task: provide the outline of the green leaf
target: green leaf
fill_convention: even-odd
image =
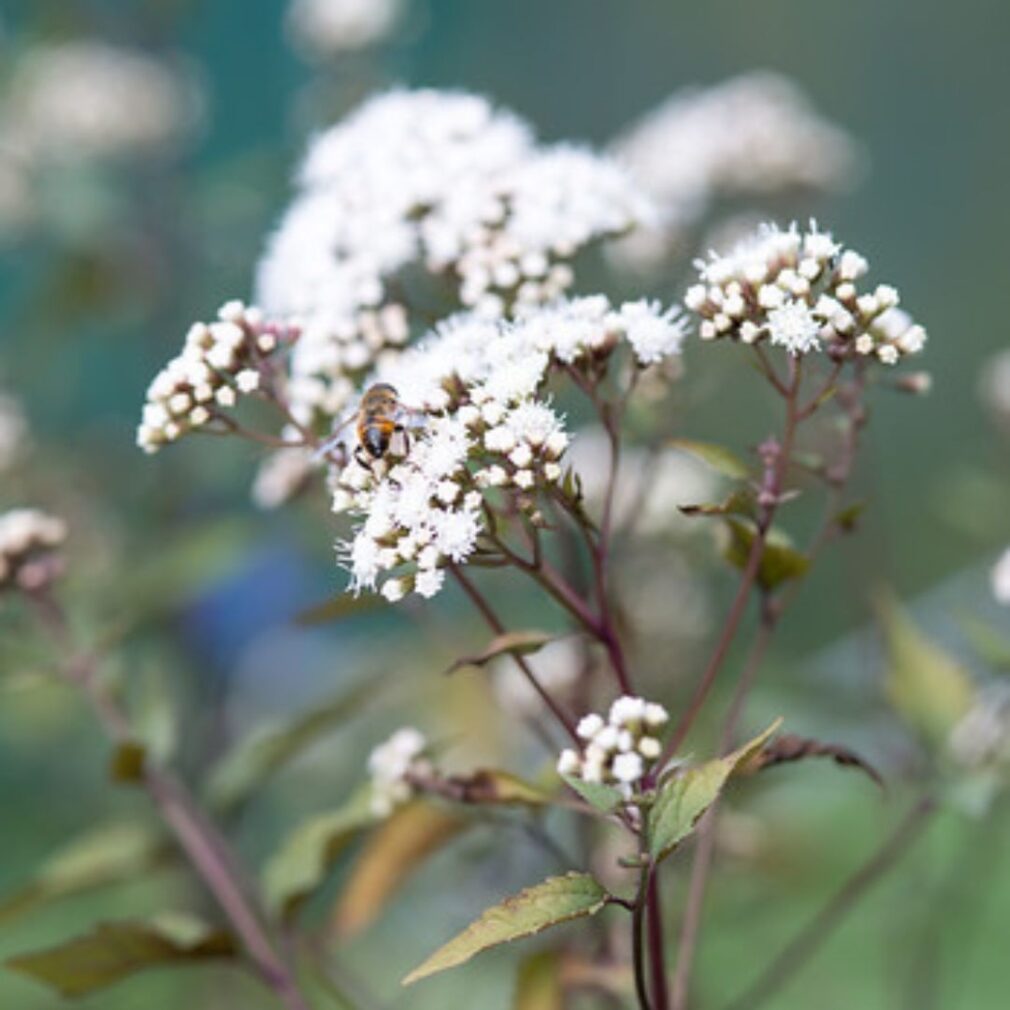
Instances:
[[[679,506],[679,510],[685,515],[690,517],[701,516],[737,516],[754,519],[756,512],[756,496],[750,488],[739,488],[726,497],[722,502]]]
[[[608,895],[604,888],[588,874],[570,873],[564,876],[553,877],[514,896],[487,910],[461,933],[438,950],[403,980],[403,985],[409,985],[437,973],[465,963],[478,953],[501,944],[533,935],[558,924],[595,914],[606,905]]]
[[[273,774],[345,720],[359,712],[380,690],[374,681],[369,680],[356,685],[318,706],[313,707],[289,720],[254,730],[231,749],[211,771],[208,789],[209,801],[219,810],[228,810],[243,803]]]
[[[543,951],[526,958],[521,964],[519,968],[513,1006],[513,1010],[564,1010],[564,993],[561,974],[561,963],[557,951]]]
[[[21,955],[7,960],[5,966],[53,988],[66,997],[79,997],[101,990],[137,972],[151,968],[194,963],[211,959],[231,957],[236,953],[235,943],[228,934],[214,930],[190,916],[174,914],[162,916],[149,922],[134,921],[100,924],[89,933],[43,951]]]
[[[983,662],[998,671],[1005,672],[1010,671],[1010,640],[990,625],[970,614],[962,614],[958,619],[961,629],[971,646]]]
[[[839,511],[834,518],[834,525],[838,527],[841,531],[848,533],[855,530],[863,513],[868,505],[865,501],[859,501],[853,503]]]
[[[468,821],[444,809],[422,801],[416,801],[399,808],[368,838],[354,866],[335,910],[334,921],[338,934],[345,939],[360,933],[376,919],[390,899],[428,857],[438,851],[469,825]]]
[[[729,778],[759,753],[781,724],[780,718],[761,734],[730,754],[684,771],[664,781],[659,790],[649,818],[648,846],[651,857],[657,862],[665,857],[685,838],[690,835],[699,819],[717,799]]]
[[[587,782],[580,778],[575,776],[562,775],[563,780],[588,803],[595,809],[606,814],[613,812],[623,802],[623,796],[617,787],[603,783]]]
[[[481,667],[492,660],[505,655],[523,656],[535,653],[551,641],[551,636],[541,631],[515,631],[496,636],[481,653],[459,658],[445,672],[451,674],[462,668],[469,666]]]
[[[884,636],[886,655],[885,691],[892,705],[910,727],[934,745],[943,745],[953,727],[971,706],[974,694],[972,678],[965,668],[941,648],[924,636],[891,596],[883,595],[876,600],[876,612]]]
[[[0,923],[5,923],[52,901],[112,884],[131,882],[148,873],[165,860],[169,850],[161,835],[147,824],[124,822],[103,825],[79,837],[47,860],[30,883],[0,901]]]
[[[771,590],[788,580],[803,577],[809,568],[809,559],[795,548],[789,538],[783,531],[773,528],[766,536],[757,579],[760,586],[767,590]],[[728,517],[726,524],[730,531],[730,539],[724,551],[728,561],[741,570],[745,569],[756,537],[756,529],[752,524]]]
[[[718,472],[732,479],[742,480],[750,476],[750,469],[745,462],[729,449],[719,444],[677,438],[670,440],[667,444],[699,459]]]
[[[263,876],[263,888],[267,904],[271,911],[286,918],[291,917],[311,894],[324,883],[330,870],[340,855],[356,834],[373,823],[375,819],[370,807],[371,790],[369,786],[355,794],[343,807],[312,817],[293,831],[267,863]]]
[[[382,597],[373,593],[365,593],[357,596],[345,591],[321,603],[301,611],[295,618],[295,622],[301,627],[312,627],[333,623],[360,615],[381,610],[393,611]]]

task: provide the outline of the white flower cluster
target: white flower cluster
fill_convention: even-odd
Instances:
[[[978,690],[974,704],[953,729],[948,740],[948,752],[957,763],[968,769],[999,766],[1010,769],[1010,686],[1004,682],[994,682]]]
[[[0,473],[11,468],[21,456],[28,434],[28,425],[20,403],[11,396],[0,393]]]
[[[772,193],[793,188],[832,189],[848,184],[857,171],[859,155],[849,135],[820,117],[794,82],[771,72],[753,72],[705,89],[692,88],[678,92],[629,127],[612,145],[612,151],[663,210],[662,228],[641,230],[613,248],[627,263],[646,265],[665,255],[719,198]]]
[[[626,340],[641,366],[678,352],[684,333],[678,317],[655,304],[631,303],[614,311],[603,296],[592,296],[529,311],[513,322],[492,321],[470,313],[448,319],[435,333],[379,370],[377,378],[394,386],[404,404],[427,415],[423,430],[410,441],[409,449],[365,470],[353,459],[335,479],[334,511],[356,510],[366,517],[346,550],[353,591],[374,587],[380,575],[407,566],[408,572],[385,580],[381,593],[392,602],[412,591],[429,598],[442,588],[446,564],[466,561],[484,530],[485,493],[514,492],[525,510],[533,511],[532,492],[555,484],[562,475],[560,460],[569,443],[561,420],[548,404],[536,398],[554,364],[578,365],[588,359],[600,360]]]
[[[462,304],[491,317],[521,306],[554,300],[573,282],[568,259],[589,241],[627,231],[649,215],[628,177],[607,160],[572,146],[538,147],[527,124],[478,96],[455,92],[398,90],[370,99],[346,120],[314,139],[301,169],[297,196],[270,242],[258,270],[257,302],[273,314],[299,318],[305,334],[293,357],[293,399],[298,417],[306,424],[317,413],[334,417],[350,399],[353,388],[387,349],[398,349],[409,337],[408,323],[396,296],[401,271],[416,264],[439,279],[450,278]]]
[[[401,16],[405,5],[404,0],[291,0],[286,17],[286,25],[289,37],[297,50],[309,59],[320,59],[368,47],[388,36]]]
[[[190,431],[221,419],[225,410],[235,406],[240,395],[254,393],[261,385],[268,356],[292,344],[298,337],[297,328],[268,321],[260,310],[232,300],[221,307],[216,322],[194,324],[187,334],[182,352],[165,366],[150,384],[137,435],[137,444],[150,454]]]
[[[991,584],[993,594],[997,602],[1003,605],[1010,606],[1010,548],[1007,548],[1001,555],[991,572]]]
[[[627,799],[631,797],[643,777],[662,753],[662,744],[654,734],[668,722],[668,713],[664,707],[639,697],[621,696],[611,706],[607,719],[595,713],[583,717],[577,727],[577,734],[585,743],[582,754],[573,749],[562,750],[557,766],[560,775],[579,778],[588,783],[617,784]]]
[[[432,767],[425,753],[429,745],[424,735],[414,727],[405,727],[396,731],[387,741],[373,749],[368,758],[368,767],[371,777],[371,811],[377,817],[386,817],[414,795],[414,788],[407,778],[412,774],[425,775],[430,774]]]
[[[15,62],[0,115],[4,133],[34,155],[57,161],[115,157],[152,151],[182,138],[192,129],[200,111],[200,101],[193,82],[175,68],[147,54],[98,42],[78,41],[32,48]]]
[[[16,587],[27,589],[37,588],[32,563],[41,556],[49,555],[64,543],[67,533],[66,525],[63,520],[36,509],[23,508],[11,510],[0,515],[0,590]]]
[[[769,224],[725,255],[710,254],[709,259],[696,262],[702,282],[687,289],[685,305],[701,317],[699,333],[703,340],[730,337],[752,344],[765,339],[796,356],[825,348],[834,355],[873,356],[885,364],[896,364],[902,357],[922,351],[927,332],[898,307],[899,295],[895,288],[882,284],[862,294],[856,284],[868,271],[868,261],[856,251],[844,248],[812,223],[808,231],[802,231],[794,224],[785,232]]]

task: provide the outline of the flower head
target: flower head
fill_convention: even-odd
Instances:
[[[372,782],[371,809],[376,817],[386,817],[398,806],[408,801],[414,794],[414,787],[409,780],[411,774],[425,775],[431,771],[431,763],[425,755],[428,748],[428,742],[420,731],[412,727],[405,727],[396,731],[387,741],[373,749],[368,758],[368,767]]]
[[[30,591],[41,589],[59,573],[60,565],[55,552],[64,543],[67,533],[66,525],[63,520],[36,509],[20,508],[0,514],[0,591],[14,588]]]

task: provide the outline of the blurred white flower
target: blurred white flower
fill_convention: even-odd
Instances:
[[[431,772],[431,763],[425,755],[429,743],[420,731],[412,727],[405,727],[398,730],[384,743],[374,748],[368,757],[368,768],[372,780],[371,803],[372,813],[377,817],[386,817],[414,795],[415,788],[407,779],[412,774],[425,775]]]
[[[784,231],[768,224],[725,254],[711,253],[708,259],[695,261],[701,282],[687,289],[685,305],[700,316],[699,334],[704,341],[728,336],[749,344],[767,339],[796,355],[822,349],[835,354],[873,356],[885,364],[895,364],[902,357],[922,351],[927,332],[898,307],[899,295],[893,287],[881,284],[861,294],[855,283],[869,271],[867,260],[853,250],[845,249],[813,224],[804,232],[794,224]]]
[[[580,778],[586,782],[618,785],[626,799],[630,798],[646,773],[662,753],[662,745],[655,734],[668,722],[668,713],[663,706],[638,697],[622,696],[613,702],[606,720],[596,712],[583,717],[577,726],[577,735],[585,742],[581,754],[573,749],[563,750],[556,765],[560,774]]]
[[[252,488],[252,500],[260,509],[274,509],[293,499],[306,485],[318,467],[312,450],[299,447],[279,449],[267,456],[258,469]]]
[[[52,576],[52,570],[44,560],[65,542],[67,534],[66,524],[63,520],[36,509],[20,508],[0,514],[0,590],[16,587],[27,590],[37,589]]]
[[[1010,547],[1003,552],[1003,553],[993,568],[991,575],[991,584],[994,597],[1001,604],[1010,606]]]
[[[983,367],[980,378],[980,391],[983,402],[1001,424],[1010,426],[1010,350],[1004,350],[991,357]]]
[[[373,45],[391,34],[404,10],[406,0],[291,0],[286,14],[286,27],[290,40],[298,52],[310,59],[322,59]]]
[[[5,132],[15,135],[31,154],[58,161],[116,157],[150,152],[176,142],[192,130],[200,112],[200,99],[193,81],[174,66],[140,50],[131,50],[96,41],[75,41],[32,48],[15,62],[0,115]]]
[[[202,428],[214,422],[227,425],[226,411],[235,405],[240,396],[255,392],[260,386],[261,371],[275,351],[285,350],[298,337],[297,329],[267,321],[259,309],[233,301],[222,306],[215,322],[194,324],[187,333],[183,350],[162,369],[150,384],[136,437],[137,443],[145,452],[152,453],[190,431]]]
[[[976,769],[987,766],[1010,766],[1010,684],[1003,682],[993,682],[981,688],[977,693],[975,702],[966,714],[954,727],[948,740],[948,750],[955,761],[968,769]]]
[[[535,654],[526,658],[540,685],[553,697],[562,699],[568,695],[578,678],[583,660],[583,651],[577,637],[573,636],[550,642]],[[543,711],[543,700],[514,662],[499,658],[492,665],[493,684],[495,695],[504,708],[517,715],[536,715]]]
[[[574,281],[567,260],[589,241],[625,232],[649,216],[650,211],[628,178],[609,161],[579,147],[538,147],[527,124],[481,97],[459,92],[399,91],[378,95],[312,142],[300,171],[297,196],[272,237],[257,272],[257,301],[273,314],[300,318],[305,332],[293,359],[295,415],[305,424],[320,414],[333,418],[344,407],[369,368],[408,341],[410,324],[396,296],[396,274],[415,262],[440,279],[451,279],[461,304],[491,318],[558,298]]]
[[[708,88],[689,88],[676,93],[632,125],[613,143],[611,151],[660,206],[663,216],[660,227],[639,229],[628,239],[607,248],[626,264],[649,266],[668,254],[719,198],[762,195],[795,188],[831,190],[850,184],[859,169],[859,152],[847,133],[821,118],[795,83],[774,73],[759,70]]]
[[[28,425],[20,403],[13,397],[0,392],[0,473],[11,468],[23,454],[28,435]]]

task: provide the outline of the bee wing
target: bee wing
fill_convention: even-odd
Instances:
[[[313,456],[313,462],[320,462],[332,454],[337,447],[346,442],[343,432],[357,416],[356,408],[345,417],[332,429],[329,437],[315,452]]]

